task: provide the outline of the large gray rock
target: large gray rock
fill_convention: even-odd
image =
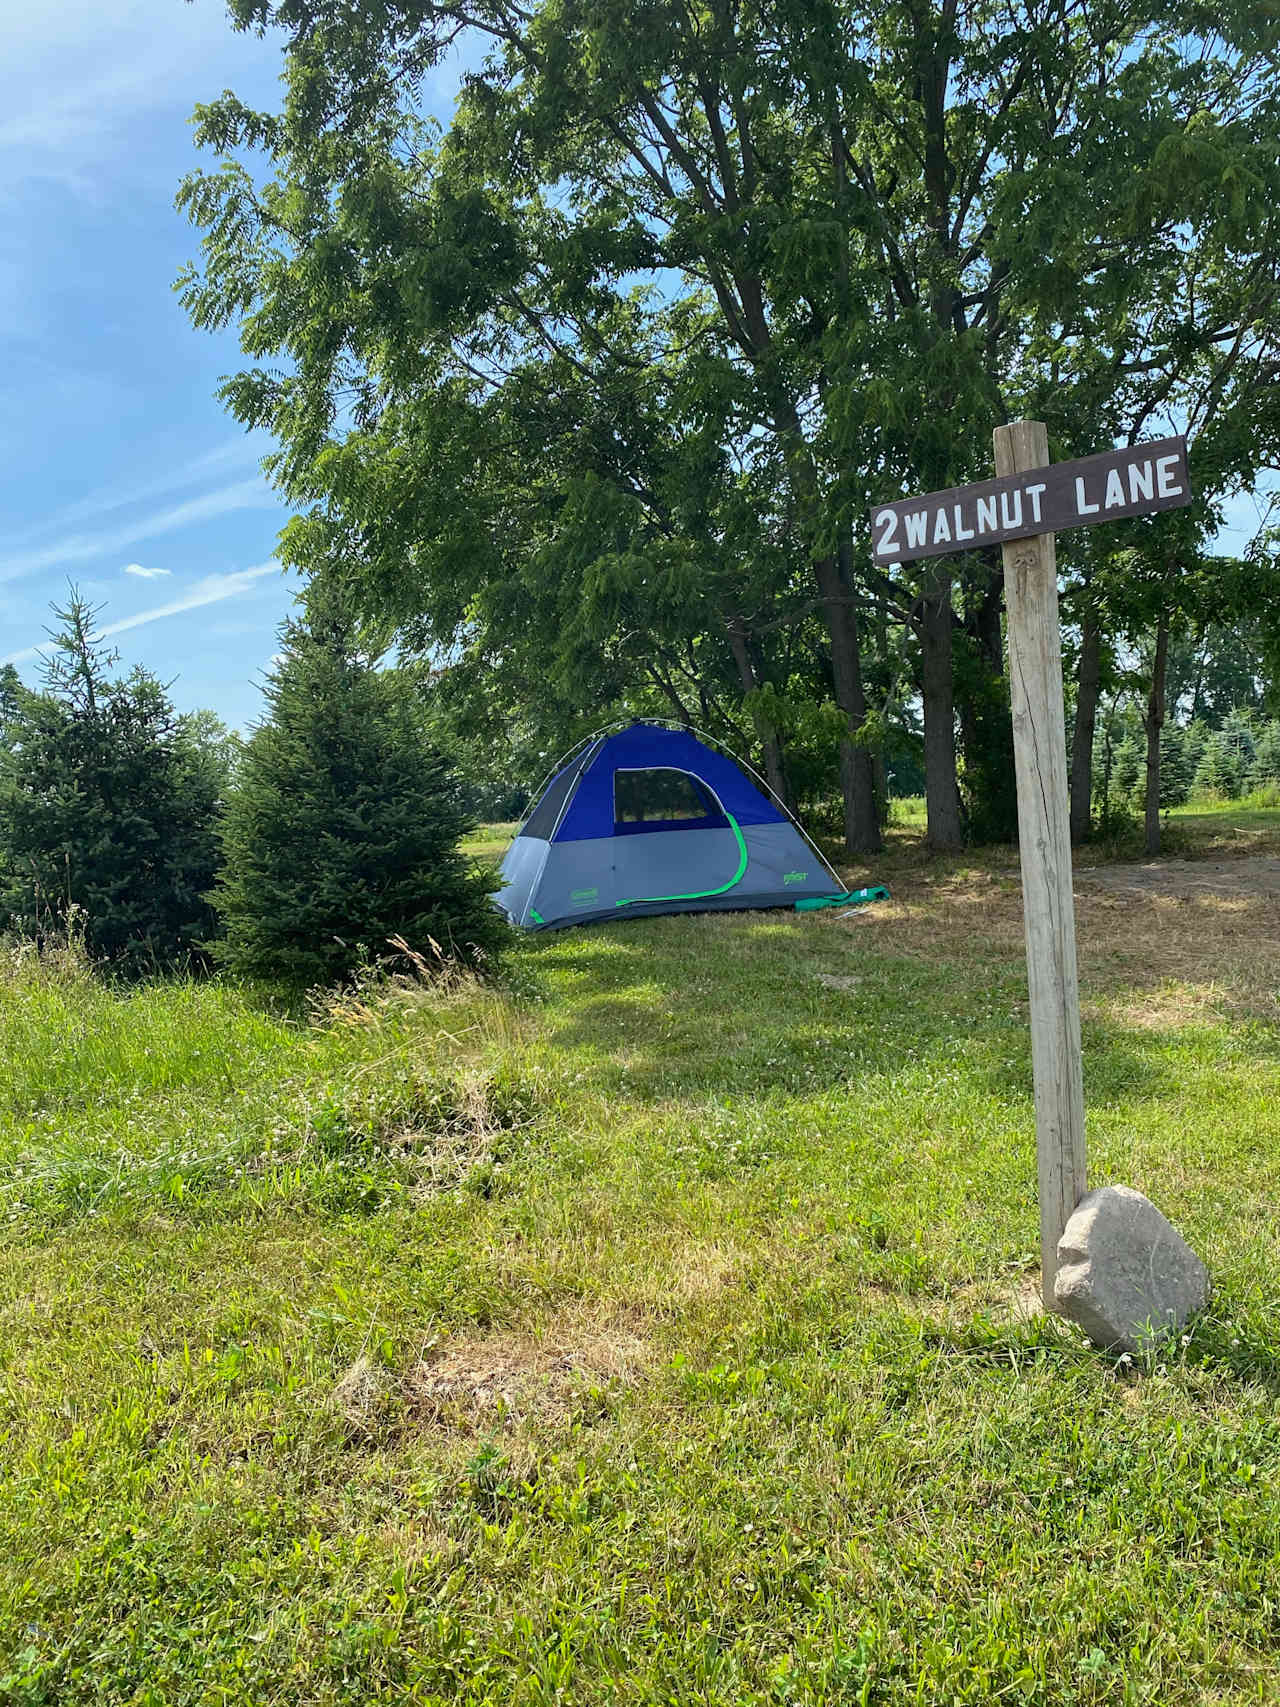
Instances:
[[[1107,1186],[1088,1193],[1074,1210],[1059,1241],[1054,1291],[1058,1310],[1080,1325],[1097,1346],[1133,1352],[1178,1329],[1208,1298],[1208,1275],[1205,1267],[1168,1220],[1142,1193],[1124,1186]]]

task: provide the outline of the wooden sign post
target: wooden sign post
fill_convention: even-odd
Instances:
[[[1043,1300],[1054,1310],[1058,1242],[1069,1218],[1086,1191],[1085,1129],[1055,530],[1146,514],[1191,503],[1185,438],[1172,438],[1056,465],[1049,464],[1046,427],[1040,422],[1019,421],[994,431],[997,479],[879,506],[871,512],[873,555],[880,565],[1001,543],[1005,575],[1009,658],[1037,1136]]]
[[[1042,1290],[1045,1308],[1053,1310],[1058,1242],[1071,1214],[1086,1191],[1086,1150],[1066,744],[1055,540],[1050,531],[1003,544],[1010,686],[1013,722],[1019,839],[1030,1004],[1037,1143]],[[1048,465],[1047,431],[1043,423],[1024,421],[996,429],[993,442],[998,476],[1019,474]]]

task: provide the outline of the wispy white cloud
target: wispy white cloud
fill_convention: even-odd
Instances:
[[[120,526],[89,533],[67,535],[48,544],[5,556],[0,546],[0,581],[7,581],[52,568],[65,568],[115,554],[139,542],[188,525],[211,520],[237,510],[252,508],[274,508],[278,501],[259,477],[237,481]]]
[[[125,64],[88,77],[80,76],[72,86],[63,88],[35,87],[18,100],[0,123],[0,151],[20,151],[29,162],[40,152],[63,156],[76,146],[91,143],[110,130],[118,114],[131,112],[141,105],[147,92],[147,68]]]
[[[135,174],[143,164],[137,144],[141,128],[161,115],[179,125],[196,99],[208,99],[230,80],[239,84],[243,73],[257,72],[269,58],[259,43],[232,30],[221,6],[183,6],[160,0],[59,0],[51,8],[0,4],[0,155],[20,156],[26,178],[42,177],[88,195],[121,160]]]
[[[172,572],[168,568],[158,567],[145,567],[137,563],[130,563],[125,565],[123,570],[125,574],[145,579],[152,579],[169,576]]]
[[[279,565],[274,559],[265,563],[240,570],[207,575],[171,601],[104,625],[98,632],[100,637],[108,638],[156,621],[235,597],[248,591],[264,577],[279,572]],[[47,642],[16,652],[3,659],[0,663],[17,664],[29,661],[41,655]]]
[[[267,447],[264,435],[244,435],[174,465],[161,474],[129,484],[117,481],[95,490],[9,535],[8,548],[25,545],[81,522],[96,522],[118,511],[163,498],[186,487],[235,474],[242,478],[258,465]],[[0,556],[6,547],[0,544]]]
[[[106,638],[155,621],[234,597],[250,589],[254,583],[268,575],[279,572],[279,565],[274,559],[242,570],[211,574],[194,583],[184,594],[166,604],[148,609],[104,626],[100,632]]]

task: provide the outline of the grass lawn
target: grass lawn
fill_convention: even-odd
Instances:
[[[516,822],[503,823],[492,823],[479,826],[464,844],[468,850],[479,858],[499,863],[509,845],[512,837],[519,826]]]
[[[11,952],[0,964],[0,1703],[717,1703],[1244,1702],[1280,1698],[1280,897],[1119,896],[1081,880],[1079,907],[1092,1177],[1147,1190],[1210,1263],[1217,1295],[1186,1341],[1139,1368],[1092,1352],[1064,1323],[1027,1314],[1036,1276],[1035,1162],[1020,907],[1012,858],[925,862],[904,826],[881,865],[895,900],[855,915],[766,913],[640,920],[529,939],[513,958],[509,991],[394,989],[296,1019],[216,982],[111,994],[77,972]],[[1190,834],[1211,852],[1226,822]]]
[[[1232,856],[1255,853],[1274,854],[1280,851],[1280,813],[1274,805],[1264,806],[1247,797],[1241,800],[1210,803],[1201,801],[1172,809],[1165,818],[1171,851],[1185,853],[1193,857]]]

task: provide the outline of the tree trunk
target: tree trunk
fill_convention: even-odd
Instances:
[[[777,731],[762,711],[752,709],[751,717],[761,749],[764,773],[770,789],[787,812],[794,812],[794,801],[786,771],[783,747]],[[735,620],[729,623],[727,632],[744,695],[753,694],[761,685],[759,659],[756,647],[740,623]]]
[[[944,570],[921,600],[920,632],[922,652],[922,685],[928,846],[938,850],[953,850],[962,847],[963,837],[956,766],[951,581]]]
[[[962,627],[953,623],[953,635],[963,651],[952,673],[965,786],[961,793],[966,833],[972,841],[1010,843],[1018,838],[1012,718],[1003,652],[1002,617],[1004,602],[1004,571],[998,560],[993,571],[984,563],[970,568],[965,590],[965,615]]]
[[[1189,721],[1194,722],[1202,716],[1201,700],[1208,661],[1208,644],[1206,634],[1202,631],[1196,641],[1196,676],[1191,698]]]
[[[1091,826],[1092,783],[1092,760],[1101,675],[1102,635],[1096,616],[1087,611],[1082,620],[1081,651],[1078,670],[1076,710],[1071,759],[1070,792],[1070,836],[1074,846],[1088,839]]]
[[[968,623],[981,655],[994,675],[1003,676],[1005,672],[1004,645],[1001,620],[1004,603],[1004,584],[1003,567],[998,555],[980,599],[975,601],[975,609]]]
[[[840,743],[840,766],[845,815],[845,840],[849,852],[875,852],[882,848],[870,756],[853,738],[866,719],[858,630],[851,594],[849,541],[841,539],[839,559],[833,555],[814,556],[810,561],[830,634],[835,698],[845,716],[850,735]],[[796,498],[804,536],[812,542],[821,536],[824,502],[810,446],[807,442],[795,400],[776,380],[772,386],[771,404],[775,422],[782,435],[789,481]]]
[[[880,743],[871,753],[873,784],[878,822],[883,826],[888,819],[889,803],[887,785],[887,769],[884,746]]]
[[[693,718],[671,682],[654,664],[650,663],[648,667],[650,678],[671,703],[675,716],[675,720],[683,724],[685,728],[693,729]]]
[[[1146,852],[1152,856],[1161,851],[1160,792],[1161,734],[1165,713],[1165,687],[1169,634],[1168,620],[1162,617],[1158,626],[1146,720],[1147,749],[1146,758],[1145,837]]]
[[[1114,753],[1112,719],[1115,709],[1114,699],[1104,726],[1103,784],[1102,797],[1102,815],[1104,831],[1110,831],[1111,784],[1114,764]]]
[[[836,556],[815,560],[813,566],[831,635],[833,675],[836,701],[845,715],[850,736],[841,740],[839,758],[845,810],[845,840],[849,852],[878,852],[882,845],[875,798],[873,769],[869,752],[853,738],[865,720],[866,713],[857,622],[848,583]]]

